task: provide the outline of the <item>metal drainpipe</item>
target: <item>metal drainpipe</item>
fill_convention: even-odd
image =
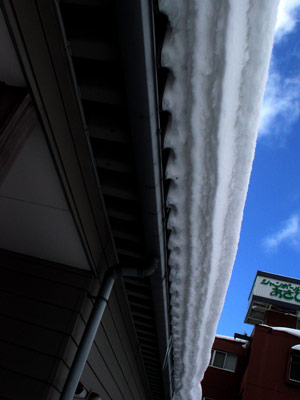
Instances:
[[[122,267],[118,266],[109,268],[106,272],[99,291],[92,311],[72,365],[68,376],[60,399],[63,400],[73,400],[79,382],[97,332],[100,323],[110,296],[111,291],[118,276],[143,277],[149,276],[155,272],[158,262],[155,258],[152,262],[149,267],[142,269],[132,267]]]

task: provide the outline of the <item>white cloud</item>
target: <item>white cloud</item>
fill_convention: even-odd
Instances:
[[[285,78],[279,74],[273,66],[270,69],[268,82],[266,88],[263,106],[262,108],[259,132],[260,137],[285,131],[290,125],[296,121],[300,114],[300,77],[290,78]]]
[[[268,81],[266,87],[264,101],[261,112],[261,116],[259,130],[259,138],[266,136],[273,135],[277,133],[286,133],[288,127],[297,120],[300,114],[300,74],[296,74],[294,78],[287,78],[280,74],[276,65],[276,60],[273,55],[270,68]],[[300,4],[300,0],[281,0],[279,4],[277,21],[275,29],[275,46],[287,35],[295,29],[299,18]]]
[[[278,12],[277,20],[275,30],[275,41],[281,40],[283,36],[293,31],[296,25],[297,21],[297,13],[300,6],[300,0],[281,0],[279,5]]]
[[[282,223],[281,229],[277,232],[265,238],[263,242],[264,247],[268,250],[272,250],[277,248],[280,244],[284,242],[295,247],[299,247],[300,242],[299,239],[299,215],[294,215]]]

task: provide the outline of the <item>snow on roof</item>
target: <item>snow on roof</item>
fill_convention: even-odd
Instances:
[[[167,164],[167,177],[172,181],[168,195],[168,204],[171,209],[167,225],[171,231],[169,242],[170,256],[169,260],[170,266],[171,318],[174,348],[175,400],[201,399],[200,382],[209,362],[210,352],[229,281],[237,249],[243,212],[255,148],[259,117],[266,80],[274,33],[278,1],[260,0],[159,0],[160,10],[168,15],[170,22],[170,29],[164,44],[161,63],[172,70],[173,76],[168,80],[164,94],[163,107],[172,113],[172,120],[168,127],[164,145],[172,150]]]
[[[294,350],[300,351],[300,344],[299,344],[292,346],[291,349]]]
[[[263,324],[259,324],[259,326],[260,326],[272,329],[272,330],[284,332],[295,336],[300,337],[300,331],[299,329],[295,329],[286,327],[276,327],[270,326]]]
[[[245,340],[232,337],[221,335],[216,335],[216,338],[227,340],[235,342],[239,342],[243,344],[244,344],[248,341]]]

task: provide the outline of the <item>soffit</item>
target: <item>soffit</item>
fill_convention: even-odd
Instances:
[[[126,93],[126,68],[120,46],[118,15],[114,2],[81,2],[68,0],[60,3],[63,24],[80,96],[98,176],[119,258],[120,264],[124,266],[136,266],[143,269],[147,264],[149,253],[146,249],[142,213],[143,204],[150,200],[141,196],[141,184],[139,180],[136,159],[148,156],[142,145],[136,147],[133,140],[132,123],[130,119],[130,107],[134,106]],[[157,331],[157,321],[154,314],[154,306],[153,289],[150,279],[131,279],[124,280],[127,295],[138,338],[150,389],[151,399],[163,399],[167,396],[164,391],[162,366],[163,362],[159,349],[158,337],[164,333]],[[136,92],[144,92],[138,94],[142,101],[147,92],[141,87],[136,87]],[[149,119],[145,114],[140,114],[139,119]],[[145,142],[143,146],[149,146],[150,142]],[[157,237],[162,234],[156,230]],[[153,220],[151,228],[153,231]]]
[[[5,55],[5,57],[1,57],[0,70],[0,81],[4,82],[8,85],[21,87],[25,87],[26,83],[14,48],[2,11],[0,9],[0,47],[1,55]]]
[[[46,143],[41,127],[37,124],[27,139],[0,186],[0,247],[4,249],[84,269],[89,269],[89,265],[76,227]]]
[[[89,262],[95,273],[101,275],[108,266],[116,264],[117,259],[102,199],[90,154],[90,148],[85,135],[85,128],[69,68],[65,61],[63,50],[59,45],[61,38],[55,21],[48,16],[55,10],[55,2],[49,1],[41,5],[34,1],[6,1],[3,6],[15,41],[35,104],[38,111],[41,123],[48,144],[73,218]],[[56,46],[49,46],[47,42],[50,35]]]
[[[17,58],[2,12],[0,10],[0,56],[1,60],[0,71],[0,104],[1,108],[0,145],[1,166],[0,183],[0,248],[84,269],[90,269],[89,263],[76,226],[69,207],[43,132],[27,93],[26,83]]]

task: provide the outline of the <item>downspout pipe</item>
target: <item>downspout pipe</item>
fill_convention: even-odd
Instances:
[[[99,326],[115,282],[119,276],[136,277],[138,278],[147,277],[153,274],[157,267],[158,262],[155,258],[147,268],[127,267],[116,266],[109,268],[106,272],[99,291],[85,330],[73,362],[60,399],[63,400],[73,400],[75,395],[76,389],[79,382],[97,332]]]

